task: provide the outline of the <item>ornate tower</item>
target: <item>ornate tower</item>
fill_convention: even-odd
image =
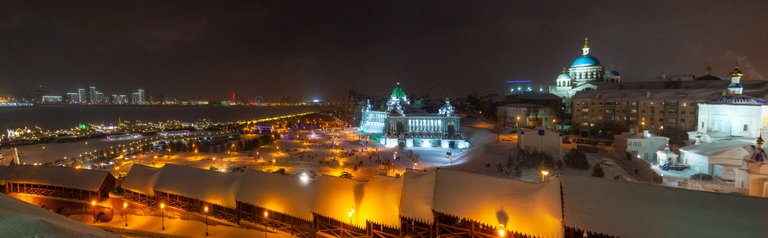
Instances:
[[[727,87],[728,94],[734,94],[738,95],[742,94],[743,88],[742,83],[741,85],[740,80],[743,75],[738,66],[737,64],[729,76],[731,79],[731,84]]]

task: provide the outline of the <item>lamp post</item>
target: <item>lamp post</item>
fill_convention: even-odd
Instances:
[[[164,212],[165,204],[163,203],[160,204],[161,212],[161,230],[164,230]]]
[[[264,216],[264,226],[265,238],[267,238],[267,223],[268,215],[269,215],[268,211],[265,210],[263,214]]]
[[[552,120],[553,128],[556,132],[557,130],[557,126],[556,122],[557,122],[556,118],[553,118]]]
[[[541,182],[543,183],[545,179],[545,175],[546,177],[549,173],[550,172],[546,170],[542,170],[541,173]]]
[[[205,236],[208,236],[209,235],[208,230],[208,226],[207,222],[208,212],[209,211],[208,206],[206,206],[204,207],[205,219]]]
[[[125,227],[127,227],[128,226],[127,221],[127,213],[126,215],[127,202],[124,202],[123,205],[123,214],[125,223]]]
[[[351,226],[353,222],[352,221],[352,217],[354,213],[354,207],[351,207],[348,213],[347,214],[347,215],[349,219],[350,224]]]
[[[93,200],[91,202],[93,217],[94,218],[93,222],[95,225],[96,221],[96,215],[95,208],[96,202],[97,201]]]

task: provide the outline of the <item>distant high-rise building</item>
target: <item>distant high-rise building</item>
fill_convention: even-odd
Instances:
[[[112,94],[112,103],[115,104],[120,104],[120,105],[124,104],[128,104],[128,98],[126,95],[122,94],[118,95],[119,94]]]
[[[71,104],[76,104],[80,103],[80,97],[78,93],[74,92],[70,92],[68,93],[67,94],[67,102]]]
[[[90,86],[92,87],[89,87],[89,101],[91,104],[98,103],[99,99],[98,96],[98,92],[94,86]]]
[[[144,89],[138,89],[137,92],[132,93],[131,100],[133,105],[134,104],[146,104],[146,100],[145,91]]]
[[[77,103],[85,103],[87,98],[87,94],[86,89],[78,89],[78,98]]]

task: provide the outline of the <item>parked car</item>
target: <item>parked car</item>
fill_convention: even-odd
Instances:
[[[345,178],[350,179],[354,176],[350,175],[352,174],[348,172],[342,172],[340,176],[341,178]]]
[[[690,166],[679,164],[674,164],[668,163],[661,166],[661,169],[665,171],[671,170],[680,171],[684,171],[690,168],[688,167]]]
[[[692,175],[690,178],[694,180],[699,180],[710,181],[714,179],[713,176],[710,175],[705,173],[699,173]]]

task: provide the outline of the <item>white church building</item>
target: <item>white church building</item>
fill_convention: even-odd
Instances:
[[[680,148],[680,162],[689,165],[694,171],[713,175],[725,180],[735,181],[739,179],[738,171],[743,168],[755,152],[755,141],[762,141],[764,130],[768,124],[768,106],[765,99],[742,94],[743,87],[740,81],[743,75],[737,65],[734,70],[730,73],[731,83],[723,95],[715,97],[711,101],[698,104],[699,111],[696,131],[689,132],[689,138],[694,140],[695,144]]]

